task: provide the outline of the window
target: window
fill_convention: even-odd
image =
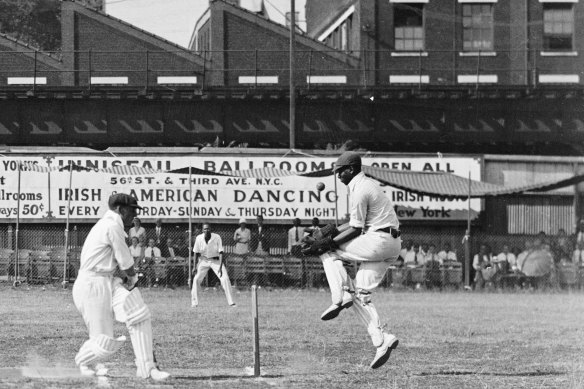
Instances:
[[[352,25],[352,15],[348,17],[340,24],[327,36],[325,40],[325,44],[335,49],[340,50],[347,52],[351,52],[351,39],[350,37]]]
[[[564,3],[547,3],[543,5],[543,14],[544,36],[543,38],[544,50],[565,51],[573,50],[574,15],[572,4]]]
[[[466,51],[493,50],[493,4],[463,4],[462,9],[463,41],[463,50]]]
[[[424,37],[423,14],[423,4],[396,4],[394,10],[394,29],[395,39],[394,37],[395,50],[404,51],[418,51],[424,49]]]

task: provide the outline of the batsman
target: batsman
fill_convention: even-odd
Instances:
[[[362,164],[360,156],[354,152],[345,152],[337,159],[333,172],[337,174],[340,181],[348,187],[351,207],[349,222],[337,228],[333,225],[325,226],[311,236],[306,237],[304,241],[303,253],[309,255],[320,255],[331,292],[333,304],[322,313],[321,320],[330,320],[336,318],[342,310],[352,306],[358,316],[366,326],[373,344],[377,350],[370,367],[374,369],[378,368],[387,362],[393,349],[398,346],[398,339],[392,334],[385,332],[371,297],[372,291],[378,286],[391,263],[399,256],[401,245],[399,222],[393,206],[376,181],[365,176],[361,170]],[[347,262],[358,262],[359,267],[354,280],[349,277],[343,263]]]
[[[126,324],[134,351],[137,370],[136,375],[141,378],[151,378],[158,381],[168,378],[169,374],[158,369],[154,356],[151,320],[151,312],[143,300],[139,290],[133,286],[138,282],[134,269],[134,261],[126,242],[127,235],[123,228],[131,226],[139,207],[136,199],[127,194],[118,193],[110,196],[108,203],[109,209],[90,231],[84,243],[80,258],[80,268],[72,292],[75,305],[82,316],[89,333],[89,338],[81,347],[75,358],[76,363],[83,375],[107,375],[107,370],[100,362],[113,355],[124,344],[125,336],[114,338],[114,318],[118,321]],[[127,279],[125,286],[121,278],[113,276],[118,267],[125,275]]]

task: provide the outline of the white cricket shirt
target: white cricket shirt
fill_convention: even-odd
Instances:
[[[348,186],[350,193],[351,208],[349,226],[357,228],[361,228],[366,231],[371,230],[373,231],[387,227],[399,228],[399,222],[392,203],[380,187],[378,182],[370,178],[366,177],[364,173],[360,172],[349,182]]]
[[[123,270],[133,267],[134,261],[126,242],[127,234],[125,233],[123,223],[120,215],[108,209],[105,214],[94,226],[89,233],[84,243],[80,257],[80,267],[79,271],[90,271],[98,273],[108,273],[113,274],[117,267]]]
[[[211,232],[211,236],[208,242],[205,241],[205,235],[203,234],[198,235],[196,238],[193,250],[194,253],[198,253],[207,258],[219,257],[219,254],[223,252],[223,249],[221,237],[217,234]]]

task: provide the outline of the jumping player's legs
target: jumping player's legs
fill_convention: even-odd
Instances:
[[[210,264],[207,260],[201,259],[199,262],[197,269],[197,272],[194,278],[191,293],[191,306],[198,306],[198,299],[200,286],[202,282],[207,274],[210,268]]]
[[[389,262],[361,262],[360,266],[355,279],[355,301],[354,308],[357,315],[367,327],[369,333],[374,346],[377,347],[383,342],[383,336],[382,325],[377,311],[371,300],[371,293],[379,284],[383,278],[389,266]]]
[[[393,238],[390,234],[371,232],[360,236],[341,246],[335,253],[342,259],[360,262],[354,283],[355,289],[353,306],[357,315],[366,326],[373,344],[377,349],[376,353],[370,368],[377,368],[383,365],[388,359],[393,349],[399,344],[396,336],[383,332],[381,321],[377,311],[371,300],[371,293],[379,284],[383,278],[390,264],[398,257],[401,246],[401,239]]]
[[[350,279],[339,256],[334,253],[325,253],[320,256],[329,286],[331,294],[332,303],[338,305],[342,304],[343,301],[351,297],[347,290],[351,289]]]
[[[234,305],[232,294],[232,289],[229,277],[227,271],[227,269],[224,265],[222,269],[222,274],[223,275],[219,276],[219,272],[220,268],[219,263],[212,262],[211,267],[214,272],[220,280],[221,285],[225,293],[228,305]]]

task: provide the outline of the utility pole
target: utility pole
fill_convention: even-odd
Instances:
[[[294,72],[294,62],[295,50],[294,46],[295,38],[295,0],[291,0],[290,25],[290,46],[289,83],[289,89],[290,99],[289,112],[290,134],[289,141],[290,145],[290,149],[295,149],[295,95]]]

